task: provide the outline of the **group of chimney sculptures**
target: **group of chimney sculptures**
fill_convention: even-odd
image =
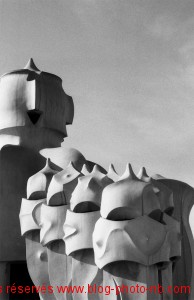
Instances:
[[[118,175],[112,164],[107,172],[99,165],[89,161],[76,149],[68,149],[61,145],[66,134],[66,125],[72,124],[74,113],[73,99],[63,91],[62,81],[58,76],[38,70],[31,58],[26,67],[3,75],[0,80],[0,242],[0,284],[4,289],[9,283],[11,262],[27,261],[28,270],[34,285],[47,287],[46,292],[44,288],[39,294],[41,300],[90,299],[126,299],[171,300],[177,299],[186,300],[194,300],[194,242],[189,222],[189,215],[194,202],[194,189],[185,183],[156,175],[150,178],[143,167],[136,176],[129,163],[123,175]],[[59,286],[84,286],[84,292],[63,293],[58,290]],[[10,297],[2,290],[0,299],[6,300]],[[163,288],[162,293],[158,287]]]

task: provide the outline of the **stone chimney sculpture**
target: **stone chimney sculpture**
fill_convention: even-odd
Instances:
[[[62,87],[62,80],[56,75],[39,70],[35,65],[31,58],[23,69],[13,71],[5,74],[0,79],[0,185],[0,241],[0,280],[3,285],[9,284],[9,276],[10,262],[22,261],[26,260],[25,246],[24,241],[21,237],[18,215],[20,211],[21,199],[26,197],[26,186],[28,178],[44,167],[46,160],[44,156],[40,154],[40,150],[46,151],[50,149],[54,150],[58,165],[51,163],[54,170],[60,171],[69,164],[69,159],[75,163],[76,167],[81,168],[86,161],[82,154],[78,151],[74,149],[62,149],[61,144],[67,135],[66,126],[72,124],[74,115],[74,110],[73,99],[65,93]],[[8,296],[2,295],[3,299]],[[6,278],[5,273],[8,274]]]
[[[4,261],[9,260],[25,259],[25,253],[22,241],[19,237],[20,229],[16,213],[19,212],[21,197],[25,196],[26,184],[29,177],[40,170],[45,165],[45,158],[38,153],[41,149],[60,146],[63,138],[67,136],[66,129],[66,125],[71,124],[73,120],[73,101],[71,97],[65,94],[62,87],[62,80],[58,77],[52,74],[44,72],[40,72],[31,59],[24,69],[13,71],[2,76],[0,80],[0,139],[1,143],[0,162],[1,189],[0,214],[0,236],[1,240],[6,240],[6,243],[0,245],[0,260]],[[9,240],[5,239],[9,231]]]
[[[0,265],[0,281],[6,283],[4,271],[9,272],[9,264],[4,262],[18,261],[22,261],[26,259],[24,242],[20,237],[20,228],[18,218],[21,202],[21,197],[24,197],[26,193],[26,184],[29,177],[41,169],[45,163],[45,158],[39,154],[39,151],[47,147],[55,147],[60,146],[63,139],[67,135],[66,130],[66,125],[71,124],[73,120],[74,110],[72,98],[64,93],[62,86],[62,81],[59,77],[52,74],[40,71],[35,65],[31,58],[26,66],[22,69],[10,72],[3,75],[0,80],[0,183],[0,241]]]
[[[58,76],[38,70],[31,58],[24,69],[13,71],[2,76],[0,80],[0,233],[0,283],[3,291],[0,295],[1,300],[13,299],[4,291],[10,280],[10,263],[15,262],[27,261],[28,272],[35,286],[46,286],[46,292],[40,289],[39,296],[41,300],[119,299],[177,300],[194,300],[194,243],[189,221],[189,214],[194,202],[194,189],[183,182],[162,177],[158,175],[149,178],[144,167],[136,177],[129,163],[124,173],[121,177],[111,164],[108,172],[100,166],[89,161],[76,149],[67,149],[60,145],[67,135],[66,126],[72,124],[74,113],[73,99],[63,91],[62,81]],[[59,293],[58,286],[84,286],[84,293]],[[173,292],[151,292],[151,287],[156,287],[161,286],[167,291],[170,285]],[[177,292],[178,287],[189,286],[189,293]],[[134,292],[129,288],[138,284],[141,288],[141,293]]]

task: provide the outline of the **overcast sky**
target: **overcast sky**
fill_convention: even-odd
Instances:
[[[38,68],[59,75],[63,80],[64,91],[73,97],[75,106],[75,117],[73,125],[68,127],[68,133],[69,137],[65,139],[64,144],[78,149],[89,159],[97,162],[106,168],[112,162],[119,173],[123,172],[127,162],[131,162],[136,172],[142,166],[146,167],[149,175],[158,173],[166,177],[183,180],[194,187],[194,5],[194,1],[179,0],[79,0],[0,0],[0,74],[25,66],[30,57],[33,57]]]

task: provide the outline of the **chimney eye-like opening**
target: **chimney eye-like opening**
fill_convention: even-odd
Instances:
[[[35,125],[39,120],[40,116],[42,115],[42,111],[41,111],[37,109],[32,109],[34,110],[28,110],[27,113],[29,117],[31,122]]]

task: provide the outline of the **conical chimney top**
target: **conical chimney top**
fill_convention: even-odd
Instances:
[[[130,163],[127,163],[126,168],[124,174],[120,177],[120,181],[121,180],[128,178],[132,180],[139,180],[135,174]]]
[[[32,70],[30,71],[40,72],[40,71],[36,66],[32,58],[30,58],[28,62],[24,68],[25,69]]]

